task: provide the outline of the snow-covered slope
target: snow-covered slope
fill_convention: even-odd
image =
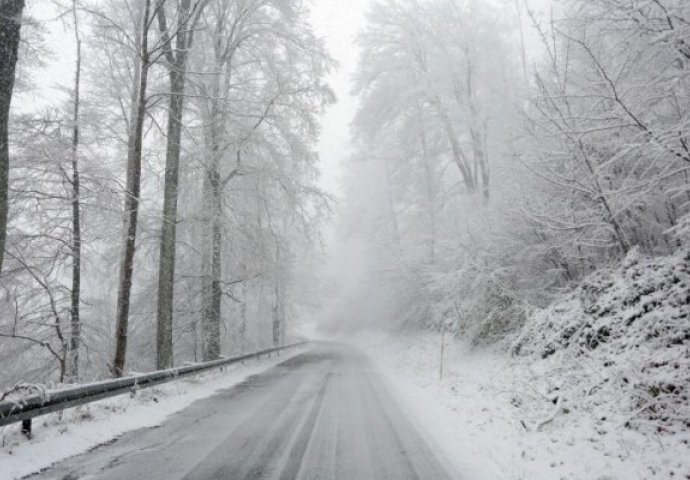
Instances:
[[[686,251],[667,257],[648,259],[633,251],[616,271],[599,271],[587,278],[578,289],[563,300],[530,318],[514,346],[514,353],[535,361],[547,386],[546,394],[565,408],[601,412],[602,418],[614,414],[626,428],[672,434],[690,430],[690,299],[690,253]]]
[[[394,391],[430,439],[468,480],[633,480],[690,478],[689,435],[680,429],[673,435],[653,431],[641,432],[623,425],[629,415],[619,411],[613,397],[595,407],[589,404],[574,405],[572,401],[553,402],[549,392],[552,375],[570,375],[572,366],[564,365],[559,370],[553,363],[532,363],[528,357],[512,358],[500,351],[480,350],[461,343],[446,343],[443,379],[439,379],[440,339],[438,335],[418,334],[394,339],[381,336],[360,343],[386,374]]]
[[[663,258],[644,258],[633,250],[617,270],[600,271],[587,278],[577,290],[529,318],[518,338],[510,341],[509,348],[479,349],[457,342],[446,341],[444,375],[440,380],[440,335],[419,333],[402,337],[377,336],[361,342],[372,357],[376,358],[412,411],[470,480],[516,479],[535,480],[690,479],[690,274],[690,254],[686,252]]]

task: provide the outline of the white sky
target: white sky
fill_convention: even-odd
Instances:
[[[349,157],[350,145],[349,124],[355,112],[356,101],[350,94],[352,77],[356,69],[358,58],[358,50],[354,40],[355,35],[364,25],[364,19],[370,0],[312,0],[312,21],[317,35],[325,39],[327,49],[340,66],[331,74],[328,80],[338,99],[337,105],[330,107],[322,122],[322,132],[318,147],[321,158],[322,177],[321,182],[322,188],[336,195],[341,194],[340,181],[341,164]]]

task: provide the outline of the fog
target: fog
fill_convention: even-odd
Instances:
[[[632,251],[668,256],[679,248],[686,221],[686,49],[683,36],[684,5],[669,0],[668,16],[652,1],[633,11],[620,2],[477,0],[269,2],[265,0],[178,2],[94,2],[31,2],[25,9],[9,122],[7,219],[2,276],[0,356],[13,362],[3,373],[3,382],[90,379],[213,358],[307,336],[361,332],[446,332],[459,341],[491,346],[519,333],[534,311],[548,307],[597,269],[613,268]]]
[[[418,479],[688,478],[690,265],[690,1],[681,0],[0,0],[0,457],[0,478],[19,478],[43,469],[41,478],[139,478],[152,451],[151,478],[249,478]],[[53,402],[34,442],[30,418],[46,414],[47,401]],[[143,377],[168,384],[136,394]],[[195,378],[182,381],[178,367],[191,364]],[[79,408],[69,399],[76,384]]]

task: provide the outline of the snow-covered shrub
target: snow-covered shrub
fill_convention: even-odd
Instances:
[[[413,300],[425,302],[428,307],[425,313],[426,323],[418,322],[415,326],[435,330],[444,329],[458,338],[468,341],[474,345],[489,345],[501,341],[521,328],[531,308],[519,278],[519,268],[512,259],[497,258],[492,252],[477,249],[474,259],[466,255],[457,254],[445,265],[437,270],[427,272],[423,279],[423,294]],[[407,311],[417,314],[410,306]]]
[[[554,374],[549,377],[553,393],[570,404],[570,408],[590,408],[595,412],[599,405],[616,403],[615,409],[625,417],[624,426],[639,428],[652,426],[662,432],[678,427],[690,428],[690,265],[690,251],[683,250],[670,257],[645,258],[636,250],[631,250],[617,271],[597,271],[586,278],[577,289],[560,301],[532,316],[513,345],[514,355],[532,356]]]
[[[498,284],[483,285],[482,290],[476,293],[476,297],[464,314],[467,318],[466,324],[459,329],[458,334],[475,345],[487,345],[501,341],[508,335],[520,329],[527,317],[528,307],[525,302],[518,298],[515,291],[511,291]]]

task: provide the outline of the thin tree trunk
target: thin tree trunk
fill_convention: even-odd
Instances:
[[[72,272],[71,306],[70,310],[71,316],[71,331],[69,347],[69,355],[67,373],[69,380],[75,382],[79,380],[79,353],[81,342],[80,299],[81,271],[81,249],[82,243],[80,205],[80,184],[78,152],[80,137],[79,123],[81,64],[81,44],[76,4],[76,0],[73,0],[72,8],[73,12],[76,46],[76,59],[73,113],[73,130],[71,150],[72,177],[71,181],[72,189]]]
[[[286,281],[282,274],[280,278],[279,289],[279,323],[280,321],[279,330],[279,344],[282,345],[286,344],[287,316],[286,314],[287,302]]]
[[[436,99],[435,104],[437,112],[440,116],[450,144],[453,159],[460,172],[464,182],[469,192],[475,192],[476,185],[472,177],[472,171],[470,163],[467,157],[459,144],[456,131],[454,126],[440,99]]]
[[[481,184],[485,204],[489,202],[490,192],[489,187],[490,175],[489,177],[488,159],[485,146],[485,139],[480,130],[479,119],[474,86],[474,74],[475,70],[473,60],[473,55],[468,46],[463,47],[466,60],[465,71],[465,84],[462,90],[458,85],[454,90],[455,100],[460,108],[464,108],[466,103],[469,115],[469,131],[471,140],[473,156],[473,164],[469,169],[473,184],[473,188],[478,188]],[[444,120],[447,124],[446,129],[454,135],[454,128],[447,114]],[[465,93],[465,99],[461,98],[461,92],[463,89]],[[469,161],[465,158],[466,164],[469,165]]]
[[[141,26],[141,37],[139,49],[139,80],[136,92],[136,100],[128,143],[127,179],[125,195],[123,227],[123,241],[122,256],[120,265],[116,321],[116,345],[112,371],[115,377],[123,376],[126,355],[130,301],[132,283],[140,191],[143,129],[146,106],[146,92],[149,63],[148,36],[151,1],[145,0]]]
[[[467,99],[470,116],[470,134],[475,165],[474,176],[475,187],[479,187],[479,176],[481,173],[481,180],[484,202],[488,203],[490,195],[489,184],[489,173],[487,157],[483,137],[479,131],[479,117],[477,109],[474,88],[474,68],[469,59],[470,52],[467,52],[468,62],[466,77],[466,85]]]
[[[9,147],[8,131],[9,123],[9,110],[14,86],[15,70],[17,59],[22,15],[24,6],[24,0],[0,0],[0,273],[2,268],[5,247],[8,212]]]
[[[595,200],[599,201],[606,211],[608,216],[608,221],[613,228],[613,236],[620,249],[623,254],[627,254],[630,248],[630,246],[624,234],[623,229],[617,219],[611,207],[610,201],[607,194],[606,194],[601,186],[597,172],[589,159],[584,145],[581,140],[578,140],[578,144],[580,152],[590,174],[597,193]]]
[[[204,277],[202,281],[202,356],[204,361],[219,359],[220,353],[221,297],[222,297],[221,286],[221,208],[219,162],[213,161],[213,166],[207,173],[205,192],[207,196],[207,201],[209,216],[204,242]]]
[[[241,284],[240,316],[239,337],[240,335],[241,351],[244,352],[247,350],[247,340],[246,336],[247,326],[248,295],[247,280],[247,270],[246,265],[242,264],[241,269],[244,280]]]
[[[211,358],[211,350],[215,349],[212,345],[215,332],[213,326],[211,293],[212,275],[211,271],[212,259],[212,237],[213,223],[211,210],[213,205],[211,189],[209,185],[208,172],[205,172],[203,181],[202,204],[202,210],[203,214],[201,230],[201,319],[200,323],[201,329],[201,358],[205,361]]]
[[[475,162],[475,185],[479,187],[479,179],[481,175],[482,192],[485,203],[488,203],[490,198],[490,187],[489,183],[490,179],[487,159],[483,143],[483,137],[474,125],[470,128],[470,133],[473,149],[473,154]],[[474,122],[475,116],[474,111],[471,116],[472,118],[472,122]],[[473,105],[469,109],[474,110]]]
[[[518,26],[520,41],[521,60],[522,66],[523,80],[526,88],[528,85],[527,66],[525,36],[523,23],[523,19],[522,10],[523,12],[522,0],[515,0],[516,7],[518,19]]]
[[[211,159],[205,173],[204,184],[204,209],[206,214],[203,241],[202,314],[202,356],[205,361],[217,359],[220,355],[221,273],[221,222],[222,214],[220,172],[220,107],[218,97],[220,86],[216,84],[213,89],[212,119],[210,142]]]
[[[429,210],[430,233],[429,248],[429,263],[433,265],[435,263],[436,235],[436,225],[435,198],[434,177],[428,153],[426,134],[422,126],[420,138],[422,150],[422,158],[424,166],[427,198]]]
[[[398,248],[398,254],[400,259],[402,259],[404,255],[402,242],[400,232],[399,224],[395,207],[392,179],[392,175],[388,158],[384,156],[384,164],[386,176],[387,198],[389,206],[396,244]]]
[[[285,344],[286,326],[287,287],[286,283],[289,271],[289,255],[284,254],[281,248],[281,243],[280,239],[273,229],[271,228],[276,244],[276,262],[277,268],[276,283],[277,325],[274,323],[274,342],[276,346]],[[286,231],[287,227],[286,219],[284,217],[280,219],[282,231]]]
[[[222,255],[221,244],[222,236],[221,223],[222,219],[221,150],[220,144],[222,140],[224,116],[222,96],[229,90],[230,75],[227,52],[222,52],[220,39],[215,46],[215,65],[217,73],[214,77],[211,91],[210,134],[208,140],[209,144],[210,160],[206,168],[203,188],[205,223],[202,244],[202,268],[203,272],[202,287],[202,356],[205,361],[219,359],[221,348],[220,332],[221,322],[221,277],[222,273],[221,264]],[[222,25],[216,25],[216,35],[221,35],[223,30]],[[221,76],[223,81],[223,92],[221,95]]]
[[[278,276],[275,281],[274,290],[274,297],[272,313],[272,337],[273,345],[278,346],[283,343],[285,324],[285,290],[282,278],[282,272],[278,272]],[[280,262],[279,256],[276,261]]]
[[[221,247],[221,242],[222,238],[221,229],[221,218],[222,214],[221,205],[221,192],[220,185],[219,165],[212,179],[213,205],[212,259],[211,278],[211,296],[210,311],[211,315],[213,336],[209,351],[210,360],[219,358],[221,349],[220,333],[221,321],[221,301],[222,297],[221,284],[221,274],[222,276],[221,261],[222,256]]]
[[[179,167],[182,120],[184,105],[184,93],[188,51],[191,45],[191,33],[188,26],[190,6],[190,0],[184,0],[179,4],[175,53],[171,49],[164,9],[160,8],[158,12],[159,26],[165,36],[166,54],[169,69],[170,89],[170,103],[168,115],[168,123],[164,195],[159,263],[157,325],[157,347],[156,362],[158,370],[172,367],[173,359],[173,340],[172,335],[173,321],[174,284]]]

